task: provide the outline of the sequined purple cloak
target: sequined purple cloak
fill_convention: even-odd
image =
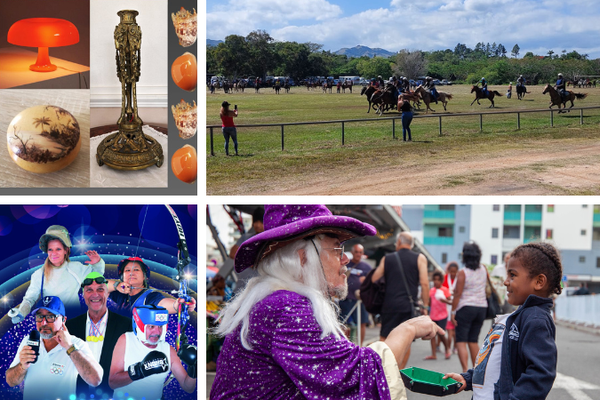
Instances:
[[[321,340],[321,329],[314,317],[309,299],[293,292],[280,290],[273,293],[255,305],[251,312],[248,339],[253,348],[250,352],[242,346],[240,339],[241,324],[232,334],[227,336],[217,362],[217,371],[210,395],[211,400],[226,399],[391,399],[380,356],[370,348],[359,347],[344,338],[336,339],[332,334]]]

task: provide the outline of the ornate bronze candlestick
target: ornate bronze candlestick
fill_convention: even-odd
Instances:
[[[116,27],[114,35],[116,50],[117,75],[121,83],[122,95],[122,101],[121,114],[117,122],[120,131],[110,135],[102,141],[98,147],[96,158],[99,166],[106,165],[115,169],[128,170],[136,170],[143,169],[155,164],[159,167],[163,164],[163,153],[161,145],[154,139],[144,134],[142,130],[142,121],[138,114],[136,87],[136,83],[139,79],[141,62],[141,30],[134,19],[139,13],[134,10],[122,10],[117,13],[121,18],[120,23]]]

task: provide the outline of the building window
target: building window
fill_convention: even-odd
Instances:
[[[498,260],[498,256],[496,255],[491,255],[491,264],[492,264],[496,265]]]
[[[582,205],[582,208],[588,208],[588,205],[584,205],[586,204]]]
[[[441,261],[442,263],[446,263],[448,262],[447,260],[448,256],[447,258],[447,253],[442,253],[441,257]]]
[[[553,213],[554,211],[554,205],[547,205],[547,212],[549,213]]]
[[[460,226],[459,228],[459,232],[461,233],[465,233],[465,228],[464,226]]]
[[[498,238],[499,230],[498,228],[492,228],[492,238]]]
[[[438,237],[453,237],[453,231],[451,227],[439,227],[438,230]]]
[[[586,231],[587,230],[583,229],[581,231],[581,236],[585,236],[586,235]]]
[[[439,205],[439,210],[455,210],[455,205]]]
[[[547,229],[546,232],[546,239],[553,239],[553,230],[551,229]]]
[[[579,258],[579,262],[581,263],[585,263],[586,259],[585,256],[580,256]]]
[[[493,211],[500,211],[500,205],[493,205]]]

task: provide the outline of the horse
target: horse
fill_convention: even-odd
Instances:
[[[277,95],[278,94],[280,93],[281,86],[279,82],[277,82],[273,85],[273,89]]]
[[[381,116],[384,112],[397,107],[396,99],[392,92],[388,90],[381,90],[379,89],[374,92],[371,97],[371,103],[377,106],[376,112]]]
[[[426,105],[426,114],[430,109],[432,112],[436,112],[429,105],[432,100],[431,94],[420,84],[415,91],[415,93],[419,94],[422,99]],[[453,96],[451,94],[439,91],[438,92],[438,99],[443,105],[445,111],[447,111],[446,106],[449,100],[451,100]]]
[[[284,87],[283,85],[285,92],[285,93],[289,93],[290,89],[290,85],[289,82],[285,82]]]
[[[352,93],[352,82],[348,81],[347,81],[342,84],[342,92],[345,93],[346,89],[349,89],[350,93]]]
[[[480,104],[479,99],[489,99],[492,105],[488,108],[492,108],[495,107],[494,100],[493,100],[495,96],[499,96],[500,97],[502,96],[499,92],[494,90],[495,91],[488,90],[488,92],[487,97],[484,93],[482,89],[475,85],[473,85],[471,91],[471,93],[475,92],[476,96],[471,105],[471,107],[476,100],[479,106]]]
[[[523,99],[526,93],[528,93],[526,90],[526,86],[521,84],[517,84],[516,88],[517,94],[518,99],[521,100]]]
[[[362,87],[360,95],[365,95],[368,101],[368,109],[367,113],[369,113],[371,108],[376,109],[374,104],[372,104],[371,99],[372,95],[376,92],[375,88],[371,86],[364,86]]]
[[[413,108],[418,109],[420,109],[420,103],[421,97],[415,92],[401,92],[398,98],[398,102],[397,106],[398,110],[400,110],[400,106],[399,104],[402,99],[413,103]]]
[[[577,99],[582,100],[587,97],[587,93],[583,93],[567,92],[566,97],[562,98],[556,89],[552,85],[548,84],[543,90],[543,94],[549,93],[551,99],[549,108],[551,108],[555,105],[557,105],[559,109],[559,113],[565,112],[566,106],[566,102],[569,101],[571,102],[571,107],[570,105],[568,112],[574,105],[574,100]],[[564,106],[561,110],[561,103]]]

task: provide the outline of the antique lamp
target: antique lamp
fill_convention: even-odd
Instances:
[[[73,45],[79,42],[79,33],[75,25],[68,21],[63,19],[51,18],[30,18],[20,20],[16,22],[10,27],[7,37],[8,42],[15,45],[27,47],[38,47],[38,54],[36,63],[31,65],[28,69],[38,72],[50,72],[56,70],[57,66],[51,63],[49,59],[49,47],[56,47]]]
[[[144,134],[142,130],[143,122],[138,114],[136,86],[140,76],[141,66],[141,30],[135,19],[139,12],[134,10],[122,10],[117,13],[120,17],[120,23],[115,27],[114,38],[116,54],[117,77],[121,83],[122,95],[121,113],[117,122],[118,132],[109,135],[98,145],[96,157],[99,166],[105,165],[120,170],[140,170],[155,164],[161,168],[164,159],[162,147],[155,139]]]

